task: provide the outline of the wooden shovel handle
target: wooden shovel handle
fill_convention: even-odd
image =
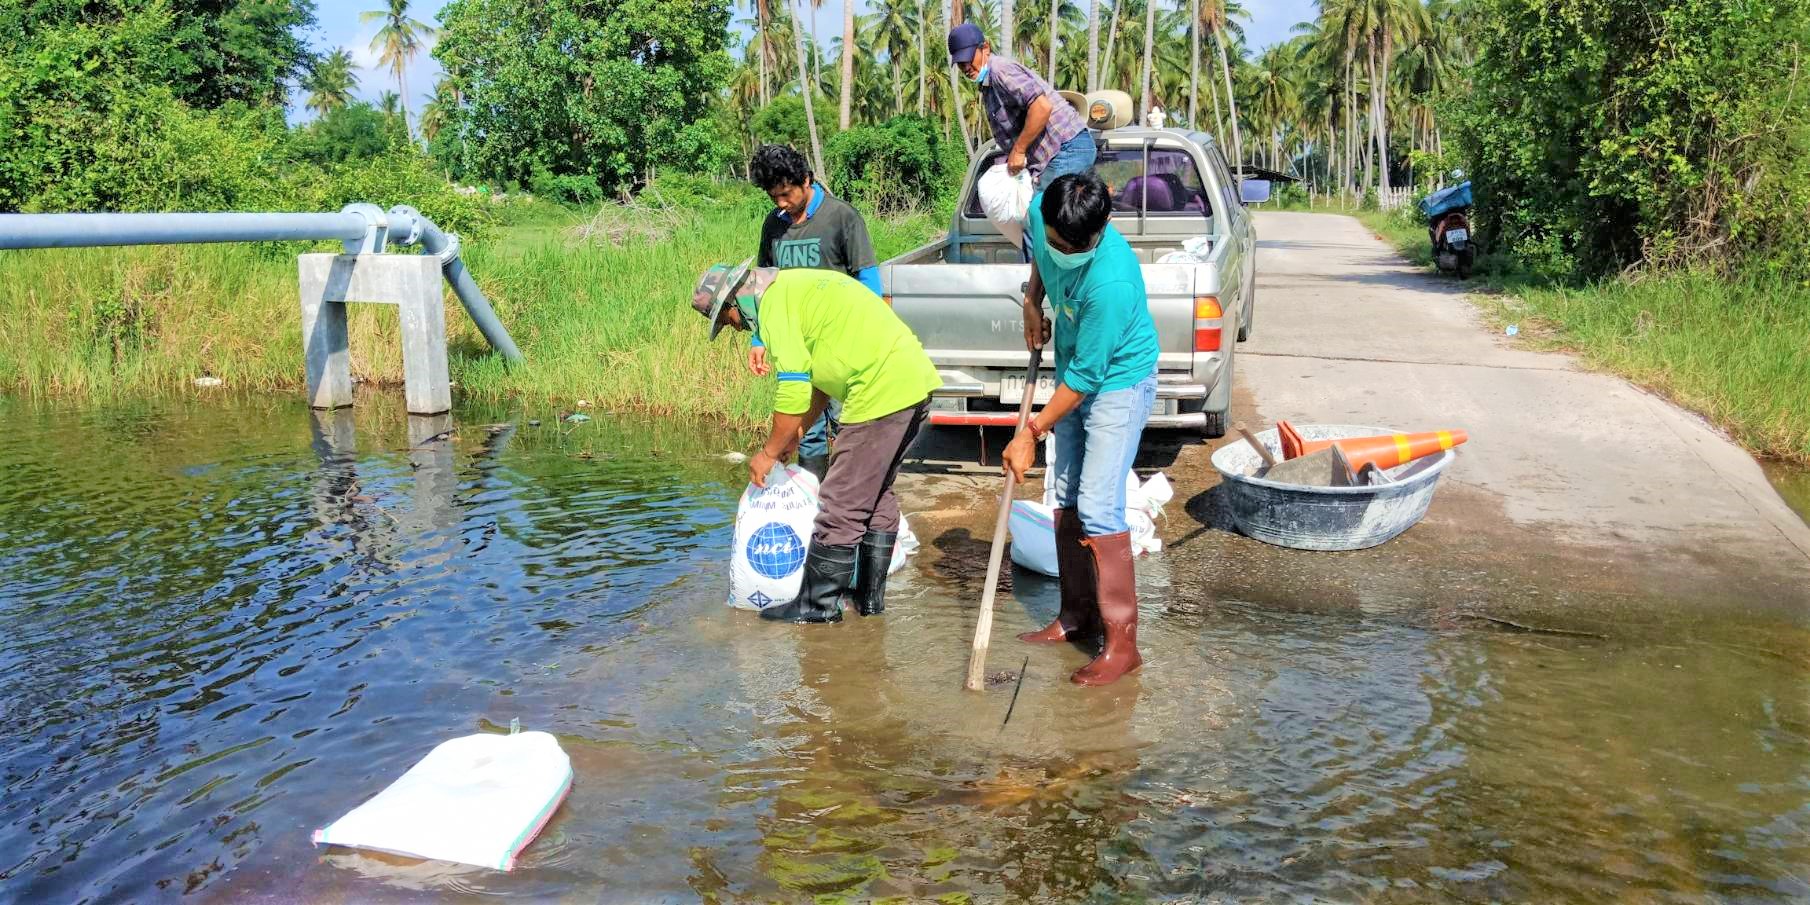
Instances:
[[[1236,431],[1256,450],[1263,460],[1266,466],[1273,466],[1277,464],[1276,460],[1266,447],[1247,427],[1244,423],[1240,422],[1234,425]]]
[[[1005,476],[1000,505],[996,519],[980,611],[977,621],[965,683],[966,690],[979,691],[984,687],[985,660],[989,644],[994,602],[1016,479],[1008,469]],[[1030,419],[1043,349],[1039,347],[1032,350],[1024,392],[1017,421],[1017,430],[1023,430]]]

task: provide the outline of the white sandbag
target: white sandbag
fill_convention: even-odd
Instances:
[[[569,791],[573,776],[570,761],[553,736],[542,731],[510,734],[477,734],[444,741],[376,796],[312,835],[314,845],[338,845],[386,852],[411,857],[456,862],[507,871],[513,868],[521,851],[534,839]]]
[[[906,517],[902,513],[894,550],[888,569],[888,575],[896,573],[906,565],[908,557],[915,554],[920,549],[920,542],[912,530]]]
[[[1053,530],[1053,511],[1048,505],[1031,500],[1014,500],[1007,520],[1011,538],[1010,553],[1012,561],[1022,568],[1052,577],[1058,577],[1058,568]]]
[[[1173,487],[1161,472],[1140,483],[1133,472],[1128,472],[1126,488],[1126,518],[1130,531],[1134,556],[1161,551],[1163,544],[1156,530],[1155,519],[1162,514],[1163,507],[1173,498]]]
[[[1028,170],[1022,170],[1015,176],[1010,174],[1005,164],[998,164],[988,169],[977,181],[976,190],[983,211],[1007,239],[1015,245],[1022,243],[1023,227],[1028,217],[1029,208],[1034,192],[1034,186]]]
[[[758,610],[795,599],[802,579],[802,571],[819,509],[818,484],[814,475],[796,465],[774,467],[763,489],[749,484],[738,505],[731,562],[729,606]]]

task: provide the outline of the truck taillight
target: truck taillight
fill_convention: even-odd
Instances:
[[[1220,349],[1221,343],[1223,309],[1215,296],[1200,296],[1195,299],[1194,322],[1194,352],[1215,352]]]

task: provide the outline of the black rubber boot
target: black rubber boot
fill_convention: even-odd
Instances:
[[[853,588],[857,557],[857,545],[833,546],[813,542],[808,551],[798,596],[789,603],[760,610],[761,619],[799,623],[822,623],[839,622],[842,618],[840,599]]]
[[[859,546],[859,574],[853,599],[859,614],[865,617],[881,614],[885,608],[885,589],[889,569],[896,543],[897,533],[870,531],[864,537]]]
[[[830,461],[830,457],[826,455],[820,456],[800,456],[798,462],[802,468],[816,477],[820,485],[826,477]]]

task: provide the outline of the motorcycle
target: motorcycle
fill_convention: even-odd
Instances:
[[[1470,222],[1467,215],[1469,208],[1463,208],[1442,214],[1432,219],[1429,226],[1435,264],[1441,272],[1456,272],[1460,279],[1468,279],[1473,270],[1475,259],[1475,248],[1471,240]]]
[[[1471,184],[1468,180],[1432,194],[1421,202],[1422,213],[1426,216],[1435,264],[1442,272],[1456,272],[1461,279],[1467,279],[1473,271],[1476,255],[1474,234],[1468,217],[1472,204]]]

